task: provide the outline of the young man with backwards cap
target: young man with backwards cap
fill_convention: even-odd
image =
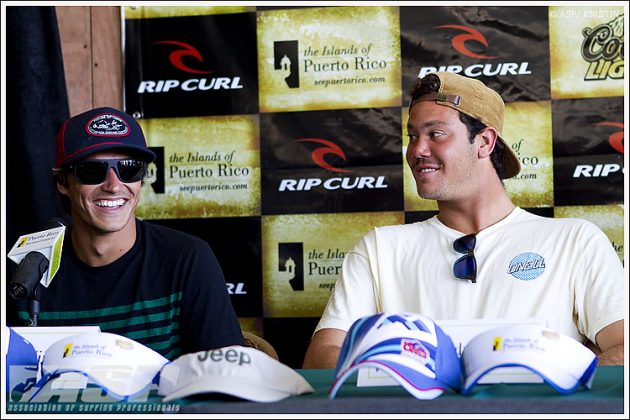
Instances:
[[[104,331],[123,335],[144,344],[171,360],[183,354],[244,343],[239,323],[229,298],[222,270],[207,242],[188,234],[137,219],[135,214],[148,164],[155,159],[155,154],[148,148],[140,125],[131,116],[112,108],[104,107],[91,110],[69,119],[60,130],[57,139],[56,163],[53,174],[65,208],[71,214],[72,222],[65,235],[60,268],[48,288],[40,287],[39,326],[61,326],[98,325]],[[23,320],[28,319],[28,314],[23,310],[16,315]]]
[[[625,301],[623,267],[609,240],[601,230],[588,221],[577,219],[544,218],[530,213],[514,205],[505,190],[502,180],[519,174],[521,164],[502,137],[504,103],[499,94],[485,86],[481,81],[450,73],[436,72],[418,80],[412,89],[408,125],[409,143],[405,157],[415,179],[419,196],[437,201],[439,213],[428,220],[417,223],[376,228],[364,236],[346,256],[334,291],[316,328],[304,360],[304,368],[334,368],[346,333],[355,319],[381,312],[415,312],[436,320],[492,318],[537,318],[553,329],[590,345],[595,344],[600,364],[623,364]]]

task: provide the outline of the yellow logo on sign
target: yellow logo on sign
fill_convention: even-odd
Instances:
[[[501,337],[498,336],[494,338],[493,347],[493,351],[496,351],[500,349],[501,345]]]

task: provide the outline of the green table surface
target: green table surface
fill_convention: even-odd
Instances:
[[[330,369],[324,370],[297,370],[313,387],[316,392],[301,395],[270,403],[260,403],[214,394],[203,394],[165,403],[157,393],[156,385],[131,401],[117,401],[92,384],[83,390],[52,390],[44,388],[32,402],[23,402],[18,395],[7,395],[7,413],[170,413],[372,413],[526,413],[624,413],[624,366],[601,366],[597,368],[591,390],[581,387],[573,393],[561,394],[546,383],[496,384],[481,384],[474,387],[471,394],[463,395],[451,390],[432,400],[418,400],[400,386],[356,387],[356,374],[351,377],[342,385],[335,399],[329,399],[327,393],[334,377],[334,371]]]

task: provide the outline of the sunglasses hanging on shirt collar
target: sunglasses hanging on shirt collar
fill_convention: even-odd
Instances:
[[[461,279],[467,279],[476,284],[477,270],[477,265],[474,250],[476,243],[476,234],[470,234],[465,236],[461,237],[454,241],[453,245],[453,249],[459,253],[466,254],[456,260],[453,266],[453,273],[456,278]]]

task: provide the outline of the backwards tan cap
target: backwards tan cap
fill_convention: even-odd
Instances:
[[[409,113],[416,103],[424,101],[434,101],[438,104],[450,107],[478,120],[487,126],[495,128],[498,132],[498,139],[503,143],[505,151],[503,159],[503,163],[505,170],[504,179],[516,176],[520,170],[520,163],[516,156],[509,146],[502,137],[505,105],[500,95],[479,80],[448,72],[431,73],[439,78],[440,86],[438,91],[415,98],[409,104]]]

